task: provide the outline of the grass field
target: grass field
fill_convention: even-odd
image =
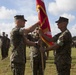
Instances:
[[[0,75],[12,75],[11,68],[10,67],[10,63],[9,59],[11,51],[11,49],[10,47],[9,54],[9,55],[6,59],[2,60],[1,59],[1,50],[0,53]],[[47,75],[57,75],[56,69],[54,63],[53,57],[53,53],[54,52],[50,51],[48,60],[46,62],[46,68],[44,74]],[[72,65],[71,70],[71,75],[76,75],[76,48],[72,48],[72,56],[71,54],[72,58],[72,62],[71,67]],[[27,58],[27,61],[26,66],[25,75],[32,75],[32,70],[31,70],[29,56],[30,52],[28,46],[27,49],[27,56],[26,54]]]

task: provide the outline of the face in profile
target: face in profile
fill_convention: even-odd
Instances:
[[[16,25],[20,27],[25,27],[25,22],[27,21],[20,19],[16,20],[15,21]]]
[[[67,22],[59,22],[61,23],[57,23],[58,28],[61,30],[67,27]]]

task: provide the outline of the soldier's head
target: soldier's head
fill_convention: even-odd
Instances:
[[[6,37],[8,37],[8,34],[6,34]]]
[[[68,18],[63,17],[59,17],[59,20],[56,21],[57,24],[59,29],[61,30],[67,28],[67,27],[69,20]]]
[[[15,17],[14,15],[15,22],[18,27],[24,27],[25,26],[25,22],[28,20],[24,19],[24,15],[16,15]]]
[[[32,36],[36,41],[39,40],[39,28],[37,26],[36,29],[32,32]]]
[[[39,34],[39,27],[36,27],[35,32]]]
[[[2,35],[5,36],[5,32],[2,32]]]

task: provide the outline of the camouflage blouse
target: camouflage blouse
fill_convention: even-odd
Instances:
[[[25,63],[26,61],[26,54],[25,47],[26,47],[24,42],[23,31],[22,33],[23,29],[21,28],[16,28],[16,27],[12,29],[11,34],[11,39],[12,49],[12,53],[10,58],[11,62],[21,63]]]
[[[55,52],[55,62],[59,62],[62,63],[63,62],[68,63],[70,64],[71,62],[71,49],[72,37],[70,32],[68,31],[70,30],[65,30],[64,32],[60,33],[59,33],[53,37],[55,42],[56,43],[60,46],[59,47]],[[61,61],[61,62],[60,62],[60,61]]]

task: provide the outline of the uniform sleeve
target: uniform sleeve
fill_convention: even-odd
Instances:
[[[58,35],[53,36],[54,42],[57,42],[58,38],[59,37],[61,33],[56,34]]]

